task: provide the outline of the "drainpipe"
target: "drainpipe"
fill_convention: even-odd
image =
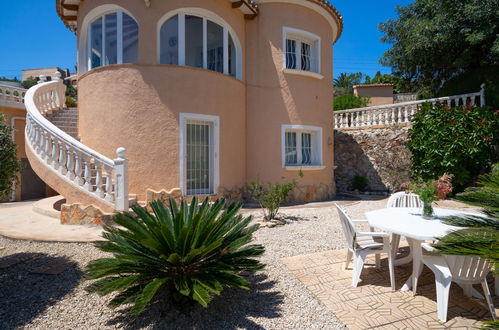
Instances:
[[[11,117],[11,125],[10,123],[12,139],[15,144],[15,130],[14,132],[15,126],[15,120],[26,120],[26,117],[18,116],[13,116],[15,117]],[[16,188],[15,180],[12,184],[12,188],[11,192],[9,196],[9,201],[13,202],[14,200],[15,202]]]

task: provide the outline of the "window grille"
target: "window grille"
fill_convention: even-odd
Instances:
[[[302,144],[301,148],[302,156],[302,164],[305,164],[310,165],[312,162],[312,137],[311,133],[303,133],[301,134],[302,140],[301,139]]]
[[[285,160],[286,164],[297,164],[298,161],[297,156],[297,144],[296,133],[294,132],[286,132],[285,143]]]
[[[193,120],[189,120],[186,124],[186,143],[185,147],[186,161],[185,167],[186,175],[186,191],[188,195],[213,194],[214,156],[214,146],[213,123],[205,121]]]

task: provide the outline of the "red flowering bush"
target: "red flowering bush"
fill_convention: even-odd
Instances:
[[[497,160],[497,154],[496,149],[499,144],[499,112],[487,107],[478,107],[469,105],[449,108],[445,105],[438,104],[434,105],[428,103],[423,105],[412,121],[413,125],[409,132],[410,140],[407,145],[412,154],[411,170],[413,177],[425,181],[431,180],[446,173],[452,173],[454,177],[454,184],[458,191],[468,184],[482,172]]]
[[[408,193],[413,193],[418,195],[422,201],[426,203],[430,203],[436,200],[442,200],[446,198],[448,194],[452,192],[453,188],[452,183],[453,175],[446,173],[436,180],[430,180],[425,182],[409,183],[409,182],[401,184],[400,187]]]

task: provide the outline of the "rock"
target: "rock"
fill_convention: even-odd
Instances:
[[[111,213],[103,213],[100,209],[93,205],[71,204],[62,204],[61,209],[60,220],[62,224],[77,225],[89,224],[92,225],[108,225],[113,223],[113,218],[115,214]]]

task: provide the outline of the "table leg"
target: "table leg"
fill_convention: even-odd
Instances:
[[[413,257],[413,268],[412,275],[408,278],[403,286],[402,285],[401,291],[407,291],[413,288],[413,295],[415,295],[417,290],[417,285],[418,279],[423,269],[422,256],[422,249],[421,245],[424,241],[415,240],[413,239],[407,238],[408,242],[409,242]]]
[[[398,266],[406,264],[412,261],[412,250],[409,246],[409,255],[406,256],[402,258],[396,259],[395,258],[394,265],[394,266]],[[400,241],[400,235],[396,234],[392,234],[392,252],[394,257],[396,257]]]

